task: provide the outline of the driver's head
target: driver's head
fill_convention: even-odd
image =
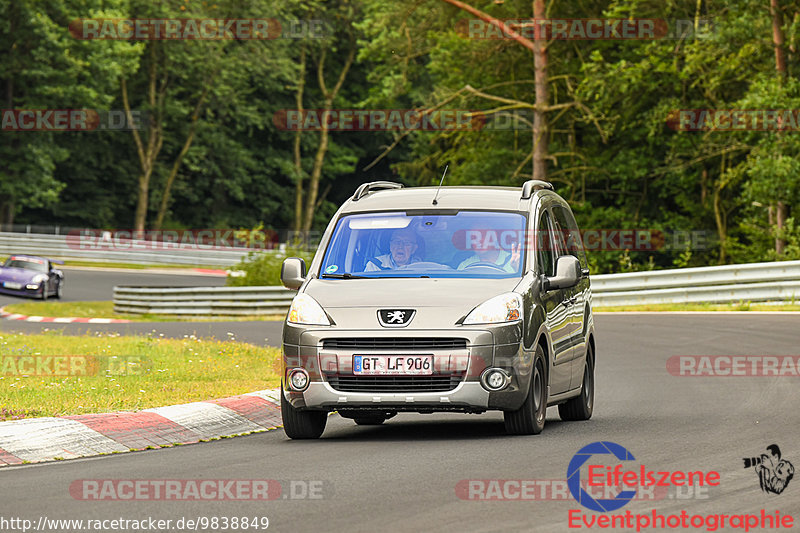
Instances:
[[[390,242],[390,251],[392,258],[396,264],[400,266],[408,264],[418,248],[418,242],[416,233],[409,228],[404,228],[392,231]]]

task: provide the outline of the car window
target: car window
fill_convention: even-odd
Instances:
[[[12,257],[5,262],[4,267],[11,268],[19,268],[33,270],[41,272],[48,272],[46,261],[32,258]]]
[[[523,213],[507,211],[465,211],[424,214],[416,214],[411,211],[351,214],[342,217],[338,220],[324,255],[319,274],[322,278],[361,277],[419,277],[494,278],[520,277],[525,260],[525,251],[522,245],[527,219]]]
[[[555,255],[557,251],[554,238],[554,234],[551,220],[547,211],[543,211],[540,217],[536,233],[536,242],[535,247],[537,251],[537,273],[552,277],[555,273]]]
[[[569,254],[578,258],[582,268],[588,268],[588,264],[580,233],[575,218],[569,210],[560,205],[555,205],[552,209],[558,229],[559,237],[559,244],[561,248],[560,255]]]

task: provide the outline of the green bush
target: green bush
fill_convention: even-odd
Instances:
[[[288,257],[298,257],[304,259],[308,267],[313,258],[314,252],[293,248],[288,248],[283,251],[267,251],[251,252],[239,263],[231,268],[230,272],[234,274],[244,272],[244,276],[228,274],[226,285],[231,286],[281,286],[280,275],[282,262]]]

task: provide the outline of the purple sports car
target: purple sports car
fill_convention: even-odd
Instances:
[[[21,255],[11,255],[0,268],[0,293],[24,296],[35,296],[45,301],[49,296],[62,297],[64,282],[63,271],[54,268],[53,264],[63,264],[63,261],[57,261],[35,256]]]

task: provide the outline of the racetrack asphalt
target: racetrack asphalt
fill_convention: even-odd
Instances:
[[[99,332],[115,332],[134,335],[151,335],[178,338],[193,334],[199,337],[226,339],[232,337],[238,340],[255,344],[276,346],[280,344],[281,323],[260,321],[236,322],[138,322],[126,324],[55,324],[0,320],[0,331],[28,333],[37,333],[46,329],[50,331],[59,330],[69,335],[80,335]],[[125,271],[104,271],[71,269],[65,271],[66,284],[63,301],[100,301],[112,299],[114,285],[151,286],[223,286],[225,277],[179,273],[148,273],[135,270]],[[0,307],[13,303],[33,302],[38,301],[28,298],[0,295]]]
[[[560,422],[555,408],[549,409],[545,430],[540,436],[509,437],[504,434],[501,415],[400,415],[377,427],[358,426],[334,414],[320,441],[289,441],[281,430],[207,443],[103,457],[2,468],[1,517],[87,519],[163,519],[233,517],[268,518],[270,531],[570,531],[570,512],[580,511],[585,519],[601,516],[556,493],[556,500],[477,501],[461,499],[466,480],[537,480],[542,488],[554,486],[550,480],[564,480],[571,457],[586,444],[602,440],[618,443],[635,455],[634,467],[657,471],[718,471],[722,483],[693,494],[670,487],[662,499],[633,501],[617,512],[679,514],[682,510],[707,517],[717,513],[779,513],[793,515],[795,531],[800,520],[800,478],[790,482],[783,494],[764,494],[753,468],[744,469],[742,458],[760,456],[769,444],[779,444],[785,459],[800,467],[800,378],[793,376],[751,377],[680,377],[667,372],[667,360],[674,355],[799,355],[800,315],[741,315],[599,314],[595,317],[597,336],[597,375],[595,416],[588,422]],[[265,479],[281,481],[282,493],[273,501],[82,500],[69,490],[85,480],[151,480]],[[244,328],[237,336],[254,326],[246,323],[227,323],[208,328]],[[293,490],[310,484],[321,489],[311,498],[313,491]],[[475,495],[487,494],[488,481]],[[112,325],[115,331],[130,325]],[[744,531],[725,527],[718,531]],[[179,324],[194,329],[197,324]]]
[[[224,286],[226,277],[215,275],[189,274],[182,270],[170,271],[166,269],[159,272],[150,272],[134,269],[111,269],[101,270],[72,267],[63,269],[65,282],[62,301],[68,302],[83,301],[107,301],[113,299],[113,289],[114,285],[127,286]],[[39,300],[26,297],[17,297],[4,294],[0,294],[0,307],[13,303],[34,302]]]

